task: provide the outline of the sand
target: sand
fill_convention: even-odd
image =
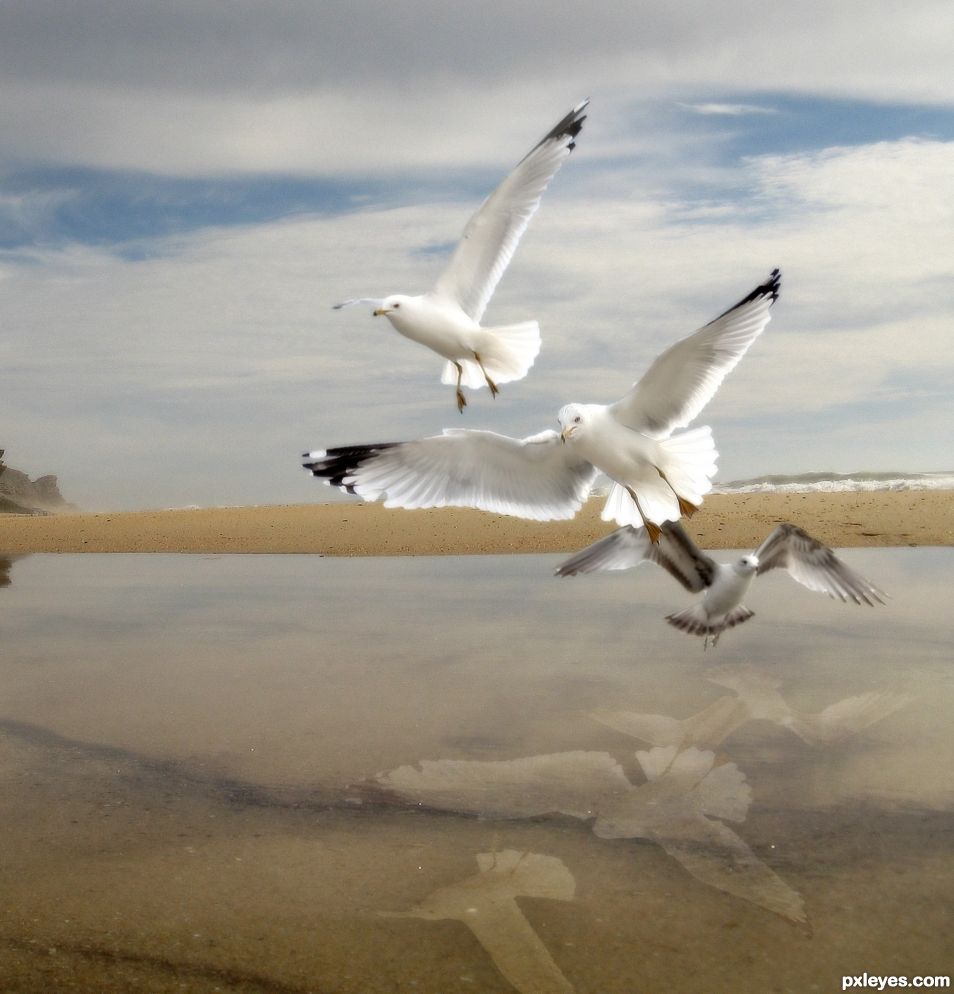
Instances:
[[[613,529],[599,518],[603,500],[594,498],[573,521],[540,523],[464,509],[402,511],[375,504],[344,503],[102,513],[71,513],[40,517],[0,514],[0,551],[8,553],[60,552],[300,553],[343,556],[531,553],[575,551]],[[867,493],[712,495],[686,527],[703,548],[755,548],[777,522],[793,521],[833,547],[954,545],[954,491],[880,491]]]

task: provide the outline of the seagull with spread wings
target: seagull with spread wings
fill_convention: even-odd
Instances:
[[[493,327],[482,327],[479,321],[551,179],[575,146],[575,140],[582,127],[588,100],[582,101],[557,123],[485,200],[467,224],[448,265],[429,292],[415,296],[395,294],[382,298],[359,298],[335,305],[335,309],[362,303],[374,304],[374,316],[385,316],[400,334],[431,349],[446,359],[441,382],[456,383],[457,407],[462,414],[466,401],[462,387],[479,388],[486,385],[495,397],[500,384],[524,378],[540,350],[540,330],[536,321]]]
[[[413,508],[463,506],[535,520],[570,519],[587,498],[600,471],[614,481],[601,517],[625,525],[644,525],[653,541],[659,536],[659,523],[693,513],[711,487],[717,455],[708,426],[672,435],[674,430],[690,425],[767,324],[779,291],[780,273],[776,268],[767,279],[719,317],[663,352],[625,395],[612,405],[568,404],[558,412],[559,432],[547,430],[521,440],[489,431],[446,429],[442,435],[407,442],[354,445],[304,453],[303,466],[322,481],[370,501],[383,499],[386,507]]]
[[[665,617],[669,623],[690,634],[705,636],[704,648],[708,646],[710,636],[714,647],[723,631],[748,620],[755,614],[741,603],[756,576],[778,568],[784,569],[803,586],[841,600],[872,606],[883,603],[884,593],[840,560],[832,550],[793,524],[785,523],[776,527],[755,552],[731,564],[718,563],[700,550],[677,522],[667,522],[658,541],[654,543],[643,529],[623,527],[577,553],[557,568],[557,576],[569,576],[581,573],[628,569],[647,561],[660,565],[686,589],[694,593],[705,592],[702,600],[685,610]]]

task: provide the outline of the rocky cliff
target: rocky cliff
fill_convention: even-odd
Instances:
[[[6,465],[3,460],[4,450],[0,448],[0,512],[13,513],[50,513],[69,509],[71,505],[67,504],[59,490],[56,477],[52,475],[44,475],[32,481],[27,474]]]

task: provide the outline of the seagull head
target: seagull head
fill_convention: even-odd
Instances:
[[[751,575],[757,571],[759,564],[758,556],[751,554],[740,558],[735,566],[735,571],[744,576]]]
[[[586,411],[584,405],[570,404],[563,407],[558,414],[558,420],[561,430],[561,440],[565,443],[571,439],[578,438],[585,429],[587,421]]]
[[[409,297],[405,295],[395,294],[387,297],[382,301],[380,306],[373,310],[373,316],[386,316],[393,321],[403,316],[402,312],[407,312],[413,309],[414,298]]]

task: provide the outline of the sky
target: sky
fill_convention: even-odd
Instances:
[[[767,2],[495,0],[476,6],[433,0],[74,0],[4,0],[0,8],[0,440],[8,464],[33,475],[56,473],[65,498],[89,510],[324,501],[333,494],[300,469],[304,450],[435,435],[446,427],[486,428],[522,437],[553,426],[564,402],[611,402],[623,394],[659,352],[722,312],[779,266],[783,287],[770,324],[698,420],[714,428],[721,482],[772,473],[954,469],[954,89],[949,85],[954,8],[947,0]],[[476,205],[555,122],[587,96],[592,104],[576,149],[552,182],[484,316],[489,325],[539,320],[544,348],[526,380],[505,385],[496,400],[478,390],[460,416],[436,355],[402,338],[366,307],[331,310],[341,299],[429,289]]]

